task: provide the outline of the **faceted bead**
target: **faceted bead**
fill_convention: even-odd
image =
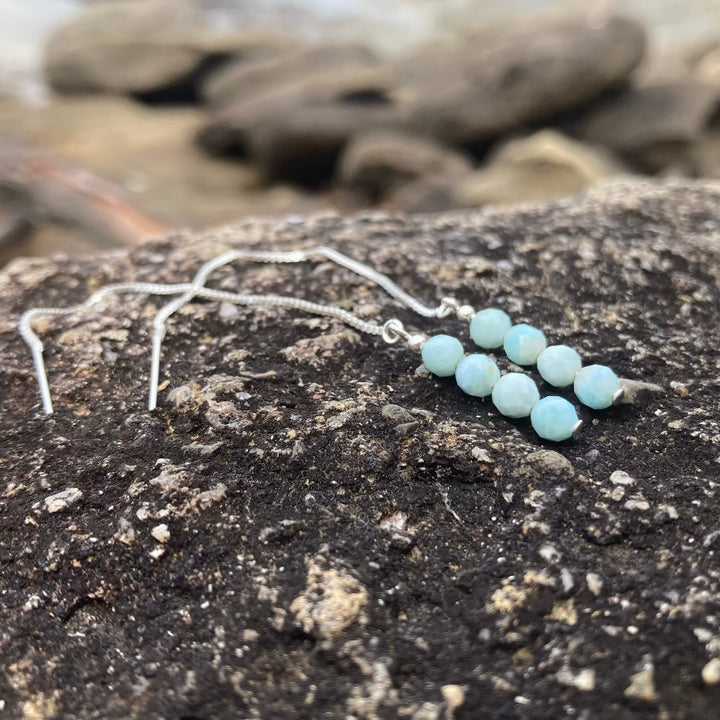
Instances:
[[[548,396],[538,401],[532,409],[531,414],[531,423],[534,429],[541,438],[558,442],[569,439],[579,420],[575,407],[564,398],[556,396]]]
[[[512,327],[506,334],[504,340],[504,349],[506,354],[511,361],[519,365],[531,365],[535,363],[539,354],[546,348],[547,344],[544,334],[538,329],[527,324],[519,324]]]
[[[515,418],[527,417],[535,404],[539,401],[540,395],[535,383],[529,376],[519,373],[508,373],[500,378],[493,389],[492,398],[494,404],[500,413],[508,417]]]
[[[471,354],[462,359],[455,371],[455,375],[458,386],[467,394],[477,397],[485,397],[491,394],[494,386],[500,378],[500,370],[494,361],[485,354]]]
[[[440,334],[429,338],[425,343],[422,350],[422,359],[426,368],[436,375],[444,377],[453,375],[464,354],[464,350],[462,345],[458,339],[448,335]]]
[[[601,365],[592,365],[584,368],[576,375],[574,382],[574,390],[580,402],[594,409],[605,409],[612,405],[614,396],[620,389],[620,384],[617,375],[608,367]]]
[[[470,324],[470,335],[474,342],[479,346],[486,349],[492,349],[502,347],[505,336],[512,326],[512,322],[509,316],[502,310],[493,308],[489,308],[480,311],[475,314]]]
[[[575,377],[582,367],[582,361],[580,355],[572,348],[566,345],[555,345],[547,348],[541,352],[537,358],[537,368],[544,380],[556,387],[566,387],[572,385]]]

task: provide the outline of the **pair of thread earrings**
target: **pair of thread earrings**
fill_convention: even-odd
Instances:
[[[578,400],[595,409],[608,407],[619,400],[623,393],[616,375],[606,366],[594,365],[583,368],[580,356],[566,345],[548,346],[542,331],[525,324],[514,325],[503,310],[490,308],[476,312],[468,305],[462,305],[452,298],[444,298],[438,307],[429,307],[403,290],[384,274],[331,248],[322,246],[290,252],[231,250],[205,263],[190,283],[173,284],[130,282],[109,285],[95,292],[83,304],[67,308],[36,308],[26,311],[20,318],[18,330],[31,349],[44,410],[49,414],[53,408],[43,355],[44,347],[32,326],[39,317],[69,314],[96,304],[112,294],[127,293],[178,296],[157,312],[153,324],[148,410],[153,411],[157,405],[162,344],[171,315],[197,297],[240,305],[286,308],[338,319],[361,332],[381,337],[388,345],[402,341],[413,350],[421,352],[424,365],[434,374],[444,377],[454,375],[460,388],[474,397],[490,397],[500,413],[511,418],[530,417],[532,426],[541,438],[557,441],[566,440],[577,434],[582,424],[573,405],[559,396],[540,397],[537,385],[527,374],[512,372],[502,375],[495,361],[486,354],[471,354],[465,357],[463,346],[456,338],[443,334],[431,336],[407,332],[398,317],[380,323],[369,322],[342,308],[290,296],[235,293],[206,287],[206,283],[216,269],[238,260],[268,263],[297,263],[317,259],[329,260],[369,280],[422,317],[445,318],[453,314],[470,323],[470,335],[479,347],[490,350],[502,347],[510,360],[519,365],[537,365],[542,378],[558,388],[573,384]]]

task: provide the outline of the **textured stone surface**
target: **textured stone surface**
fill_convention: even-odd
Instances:
[[[720,652],[717,500],[720,475],[719,380],[720,191],[715,185],[625,184],[551,205],[407,219],[383,214],[243,222],[227,231],[162,239],[129,252],[80,261],[49,259],[16,262],[0,275],[0,697],[3,719],[38,717],[108,718],[415,718],[492,718],[716,718],[720,689],[702,671]],[[663,387],[639,401],[600,412],[579,408],[586,427],[579,440],[552,446],[539,441],[526,421],[510,421],[447,381],[418,372],[418,354],[368,338],[333,321],[269,310],[248,311],[199,302],[170,322],[161,379],[167,381],[157,413],[145,412],[151,303],[131,296],[42,324],[56,415],[42,417],[29,355],[12,324],[30,306],[78,303],[103,282],[135,279],[185,280],[206,259],[229,245],[284,248],[330,243],[392,275],[407,289],[432,302],[449,293],[477,304],[493,304],[544,329],[550,342],[575,345],[589,362],[605,362],[626,378]],[[410,328],[462,334],[468,327],[447,319],[439,325],[398,310],[378,289],[332,265],[232,268],[217,273],[216,286],[288,293],[342,304],[372,319],[398,313]],[[50,515],[44,501],[70,489],[74,502]]]

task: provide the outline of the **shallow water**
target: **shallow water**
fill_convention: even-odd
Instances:
[[[369,0],[196,0],[216,23],[226,26],[236,24],[274,27],[279,23],[310,39],[363,41],[386,53],[399,53],[439,32],[486,22],[511,22],[519,16],[557,12],[582,12],[602,14],[614,10],[636,16],[644,21],[649,30],[653,48],[658,51],[704,39],[720,37],[720,0],[505,0],[501,3],[493,0]],[[80,0],[0,0],[0,92],[10,92],[31,101],[41,100],[45,92],[42,80],[42,48],[51,29],[72,15],[81,4]]]

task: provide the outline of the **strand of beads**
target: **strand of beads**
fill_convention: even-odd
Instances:
[[[513,372],[501,376],[498,366],[489,356],[482,354],[464,355],[464,348],[458,339],[441,333],[430,338],[422,345],[422,359],[426,368],[439,377],[454,376],[459,387],[468,394],[475,397],[492,397],[492,402],[500,413],[507,417],[516,418],[530,417],[532,426],[540,437],[554,441],[564,441],[577,434],[582,426],[574,406],[563,398],[554,395],[542,399],[534,381],[525,374]]]
[[[502,347],[510,360],[518,365],[527,366],[536,364],[541,377],[552,386],[560,388],[572,386],[576,395],[581,403],[593,409],[605,409],[618,402],[623,394],[618,377],[609,367],[597,364],[583,367],[580,355],[572,348],[566,345],[548,345],[544,334],[539,329],[527,324],[513,325],[511,319],[504,311],[494,308],[488,308],[475,313],[470,320],[470,335],[477,345],[485,349],[496,349]]]

